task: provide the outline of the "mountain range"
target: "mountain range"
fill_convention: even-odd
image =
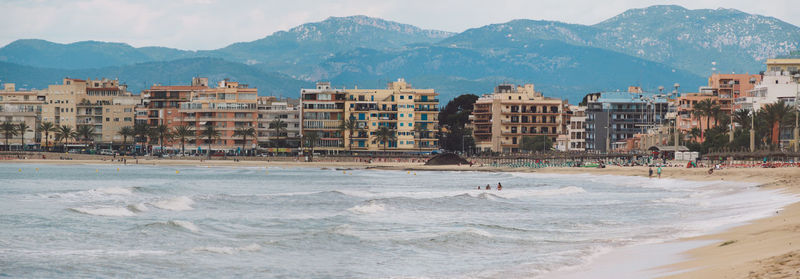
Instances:
[[[62,44],[33,39],[17,40],[0,49],[0,80],[38,88],[57,82],[64,76],[84,78],[95,77],[120,78],[134,93],[153,84],[187,84],[192,76],[201,75],[214,79],[230,78],[258,87],[260,94],[297,97],[300,88],[311,86],[317,80],[329,80],[336,86],[384,87],[386,82],[403,77],[418,88],[436,88],[444,101],[465,93],[490,93],[494,85],[504,82],[532,83],[547,96],[564,97],[575,103],[588,92],[623,89],[630,85],[638,85],[648,89],[680,83],[683,91],[692,91],[706,83],[706,76],[713,72],[757,73],[763,69],[764,59],[787,54],[800,48],[800,28],[775,18],[750,14],[731,9],[689,10],[679,6],[652,6],[641,9],[632,9],[595,25],[583,25],[522,19],[474,28],[458,33],[423,29],[413,26],[365,16],[335,17],[277,32],[256,41],[235,43],[216,50],[189,51],[162,47],[133,47],[127,44],[90,41]]]

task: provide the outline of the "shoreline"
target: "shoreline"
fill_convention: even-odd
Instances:
[[[633,260],[632,255],[643,254],[641,248],[652,254],[652,247],[663,253],[658,264],[651,263],[638,265],[643,270],[633,271],[633,274],[665,278],[777,278],[800,275],[800,205],[800,201],[785,206],[773,215],[740,223],[735,223],[699,236],[677,239],[656,244],[636,245],[617,248],[594,259],[595,264],[565,272],[567,278],[576,274],[591,275],[600,275],[593,272],[604,272],[609,275],[607,271]],[[580,174],[634,176],[647,177],[647,167],[619,167],[611,166],[602,169],[592,168],[545,168],[537,169],[479,166],[426,166],[421,163],[410,163],[378,162],[374,163],[356,162],[232,161],[211,160],[201,162],[197,160],[157,160],[140,160],[139,165],[174,166],[263,167],[357,168],[366,169],[417,171],[465,171],[510,172],[553,174]],[[800,195],[800,168],[763,169],[759,168],[739,169],[722,169],[709,176],[706,169],[664,168],[663,178],[703,181],[729,181],[757,183],[760,188],[779,191],[791,195]],[[0,161],[2,163],[71,165],[76,164],[107,164],[122,165],[122,163],[105,160],[56,160],[22,159]],[[561,276],[561,272],[555,272],[554,276]]]

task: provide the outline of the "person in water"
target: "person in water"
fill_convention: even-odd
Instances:
[[[653,174],[653,170],[651,166],[649,169],[649,178],[652,178]]]
[[[488,183],[485,188],[485,190],[491,190],[491,187]]]
[[[660,166],[658,166],[657,169],[657,173],[659,180],[661,177],[662,171],[662,167]]]
[[[502,190],[502,186],[500,182],[498,182],[497,189],[498,191]]]

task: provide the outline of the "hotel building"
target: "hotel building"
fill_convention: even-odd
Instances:
[[[302,108],[301,121],[302,135],[312,131],[321,136],[314,149],[330,152],[347,150],[360,151],[382,151],[385,144],[377,140],[376,131],[382,127],[387,127],[395,132],[396,139],[385,143],[386,147],[387,151],[402,151],[407,152],[428,151],[438,148],[438,141],[435,136],[438,126],[438,94],[432,89],[416,89],[402,79],[388,83],[387,89],[340,89],[332,88],[329,82],[319,82],[315,89],[301,89],[301,104]],[[347,118],[356,121],[360,131],[354,134],[352,140],[348,131],[343,131],[340,127]],[[415,127],[421,127],[426,131],[415,135]]]
[[[533,83],[522,86],[518,86],[507,84],[503,84],[496,87],[493,93],[481,96],[474,105],[473,114],[473,135],[477,149],[481,151],[504,152],[519,152],[522,138],[526,136],[547,136],[555,143],[559,134],[566,134],[569,121],[567,110],[568,103],[564,100],[542,96],[541,92],[535,92]]]
[[[298,147],[300,139],[300,111],[299,100],[295,99],[278,99],[272,96],[265,96],[263,97],[258,97],[257,107],[258,111],[258,126],[257,126],[259,146],[266,147]],[[278,118],[285,123],[284,127],[285,131],[280,135],[276,133],[276,129],[272,128],[269,124]]]
[[[190,101],[175,102],[179,104],[178,115],[172,123],[166,122],[170,126],[189,125],[196,131],[196,137],[192,140],[187,142],[187,147],[194,148],[198,147],[203,148],[209,144],[208,139],[201,134],[206,125],[213,125],[220,133],[220,137],[211,140],[211,148],[217,150],[222,149],[229,150],[243,147],[248,149],[257,147],[257,137],[248,137],[244,143],[241,136],[234,136],[235,129],[257,127],[257,89],[248,87],[247,85],[225,79],[219,82],[217,88],[209,88],[203,84],[193,84],[193,88],[189,90]],[[181,144],[172,142],[173,148]],[[180,92],[176,97],[181,98]]]
[[[9,122],[17,125],[20,123],[26,123],[30,128],[21,135],[14,138],[24,138],[26,145],[36,144],[37,135],[35,132],[36,127],[40,122],[39,120],[45,96],[39,91],[27,90],[22,90],[18,91],[14,83],[6,83],[0,91],[0,123]],[[9,141],[9,145],[15,145],[15,141]],[[6,144],[3,140],[1,144]]]

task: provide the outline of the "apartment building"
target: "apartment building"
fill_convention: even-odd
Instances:
[[[766,61],[767,72],[786,72],[791,75],[800,72],[800,57],[796,56],[787,56],[770,59]]]
[[[594,93],[587,95],[586,126],[586,149],[595,151],[606,152],[627,146],[627,139],[633,138],[637,134],[643,134],[652,128],[666,123],[665,117],[669,111],[669,103],[667,97],[659,93],[638,92],[606,92]]]
[[[134,109],[140,102],[140,97],[127,91],[127,86],[111,79],[87,80],[64,78],[61,84],[48,86],[43,92],[45,99],[42,109],[41,120],[52,122],[57,126],[66,125],[75,129],[79,126],[91,126],[95,135],[92,140],[95,144],[111,144],[115,142],[121,143],[122,139],[118,132],[121,127],[134,125]]]
[[[39,118],[44,102],[45,97],[40,91],[28,90],[17,90],[14,83],[5,83],[0,91],[0,123],[5,122],[9,122],[14,124],[25,123],[31,128],[14,138],[25,139],[24,145],[35,145],[38,134],[35,133],[36,126],[40,123]],[[22,146],[22,143],[18,141],[16,143],[12,140],[8,144]],[[3,140],[2,144],[6,143]]]
[[[219,82],[216,88],[209,88],[203,84],[193,84],[188,91],[189,101],[178,101],[182,97],[180,92],[174,96],[178,99],[167,103],[170,107],[173,101],[178,104],[177,117],[173,118],[171,124],[168,115],[166,119],[169,126],[189,125],[197,132],[195,138],[187,143],[187,148],[204,148],[210,144],[213,150],[234,150],[242,148],[248,149],[257,147],[257,137],[249,137],[245,143],[241,136],[235,136],[234,132],[240,128],[257,128],[257,88],[251,88],[247,85],[225,79]],[[220,136],[210,141],[201,134],[207,125],[212,125],[220,132]],[[173,147],[180,143],[174,142]]]
[[[209,89],[208,82],[208,78],[194,77],[190,86],[180,86],[171,85],[169,86],[155,85],[141,92],[142,104],[136,108],[136,122],[149,125],[149,126],[166,125],[171,128],[176,126],[180,123],[175,119],[180,116],[179,110],[182,103],[189,102],[196,93],[200,91]]]
[[[438,142],[434,134],[438,129],[438,94],[432,89],[415,89],[402,78],[393,82],[389,82],[386,89],[340,89],[332,88],[329,82],[319,82],[315,89],[301,89],[301,102],[302,108],[301,121],[302,135],[313,131],[319,135],[320,139],[315,145],[315,149],[331,152],[347,150],[360,151],[382,151],[385,145],[387,151],[398,151],[407,152],[428,151],[438,148]],[[376,139],[376,132],[382,127],[386,127],[395,132],[395,139],[385,143]],[[349,133],[341,130],[341,125],[347,118],[357,122],[360,131],[355,133],[351,139]],[[415,127],[421,127],[424,131],[416,134]]]
[[[583,106],[573,106],[569,106],[569,111],[571,114],[569,118],[569,125],[567,129],[568,134],[568,138],[566,150],[569,151],[586,151],[586,140],[585,142],[586,134],[586,111],[587,107]]]
[[[535,92],[533,83],[522,86],[517,86],[510,84],[503,84],[496,87],[493,93],[481,96],[475,103],[473,111],[473,136],[475,140],[476,148],[482,151],[503,152],[519,152],[522,138],[526,136],[538,136],[542,135],[550,137],[553,142],[557,141],[558,134],[566,134],[569,121],[567,100],[545,97],[539,92]]]
[[[258,115],[258,124],[257,128],[258,134],[258,142],[260,147],[298,147],[300,139],[300,111],[299,100],[295,99],[281,99],[271,96],[266,96],[262,97],[258,97],[257,105]],[[284,123],[285,131],[280,134],[270,125],[277,119]]]

